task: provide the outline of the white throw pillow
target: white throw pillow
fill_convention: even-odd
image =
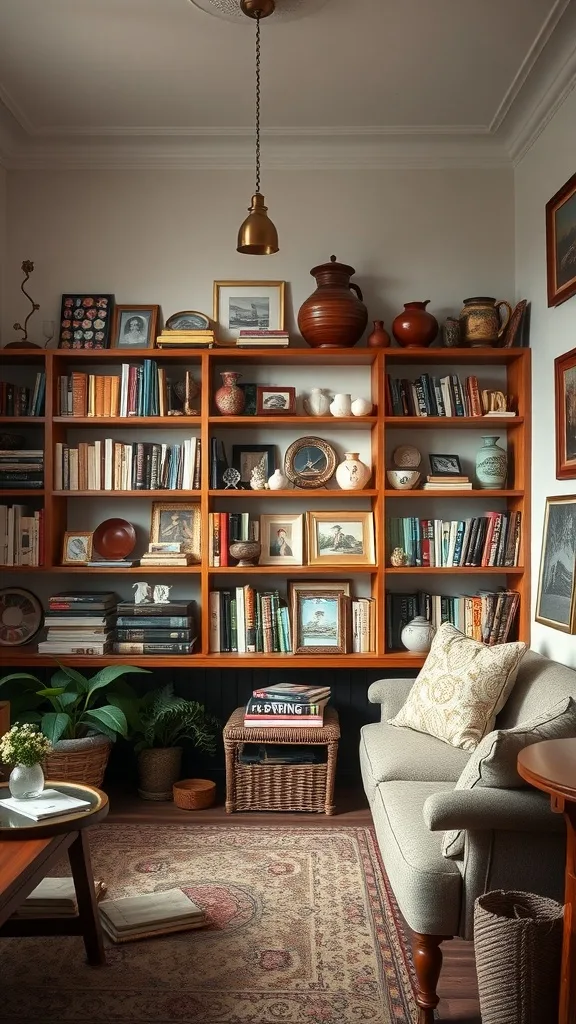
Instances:
[[[449,623],[444,623],[437,631],[427,658],[403,706],[390,724],[426,733],[454,746],[473,751],[482,738],[493,728],[496,715],[503,707],[514,685],[520,661],[527,647],[524,642],[514,642],[490,647],[465,636]]]

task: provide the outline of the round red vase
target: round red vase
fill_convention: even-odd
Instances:
[[[409,348],[416,347],[427,347],[434,341],[438,332],[438,323],[435,317],[426,310],[429,300],[422,302],[409,302],[404,304],[404,311],[395,318],[392,324],[392,332],[399,345]]]
[[[227,416],[236,416],[243,413],[245,406],[245,396],[243,390],[237,385],[237,381],[241,378],[242,374],[230,371],[222,371],[221,376],[224,384],[217,390],[214,396],[214,402],[220,414]]]

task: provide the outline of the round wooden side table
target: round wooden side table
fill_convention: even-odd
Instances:
[[[533,786],[549,794],[551,799],[551,807],[554,812],[564,814],[567,830],[567,840],[565,878],[565,903],[559,1011],[559,1024],[576,1024],[576,738],[541,741],[524,749],[518,754],[517,766],[519,774]]]

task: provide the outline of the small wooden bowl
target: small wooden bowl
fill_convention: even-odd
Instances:
[[[216,784],[210,780],[200,779],[185,779],[173,784],[173,793],[174,803],[180,808],[186,810],[196,810],[208,808],[214,804],[216,795]]]

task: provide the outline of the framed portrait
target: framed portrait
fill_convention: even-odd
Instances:
[[[257,385],[257,401],[256,414],[260,416],[275,415],[289,415],[295,413],[296,403],[296,391],[294,387],[283,387],[263,386]]]
[[[559,305],[576,293],[576,174],[574,174],[550,200],[546,205],[547,286],[549,307]]]
[[[226,333],[229,338],[238,338],[241,330],[284,330],[285,281],[214,281],[213,319]]]
[[[252,469],[261,466],[267,478],[272,475],[276,467],[275,462],[275,446],[258,444],[241,444],[232,446],[232,466],[240,472],[239,487],[249,488]]]
[[[259,561],[259,565],[303,565],[303,514],[266,514],[260,515],[260,531],[261,553]]]
[[[90,561],[92,556],[93,540],[93,533],[86,531],[70,531],[64,533],[62,560],[62,565],[85,564]]]
[[[180,544],[180,551],[193,556],[195,562],[201,562],[201,525],[200,505],[196,503],[176,502],[161,502],[152,503],[152,512],[150,538],[150,544],[158,544],[175,543]]]
[[[106,349],[109,345],[114,303],[114,295],[93,293],[89,295],[63,294],[62,299],[59,335],[59,349]]]
[[[555,359],[555,422],[556,444],[556,479],[569,479],[576,478],[576,348]]]
[[[116,305],[112,333],[112,347],[131,349],[151,348],[155,346],[159,305],[147,306],[143,305]]]
[[[431,454],[429,456],[431,474],[438,476],[458,476],[462,475],[460,459],[457,455],[447,454]]]
[[[576,495],[547,497],[544,524],[536,608],[536,621],[568,633],[576,633]]]
[[[347,599],[337,590],[321,590],[293,591],[292,617],[293,654],[339,654],[346,653],[346,620],[345,603]]]
[[[321,566],[340,565],[375,565],[374,517],[372,511],[343,511],[339,512],[325,511],[306,512],[307,525],[308,564]]]

